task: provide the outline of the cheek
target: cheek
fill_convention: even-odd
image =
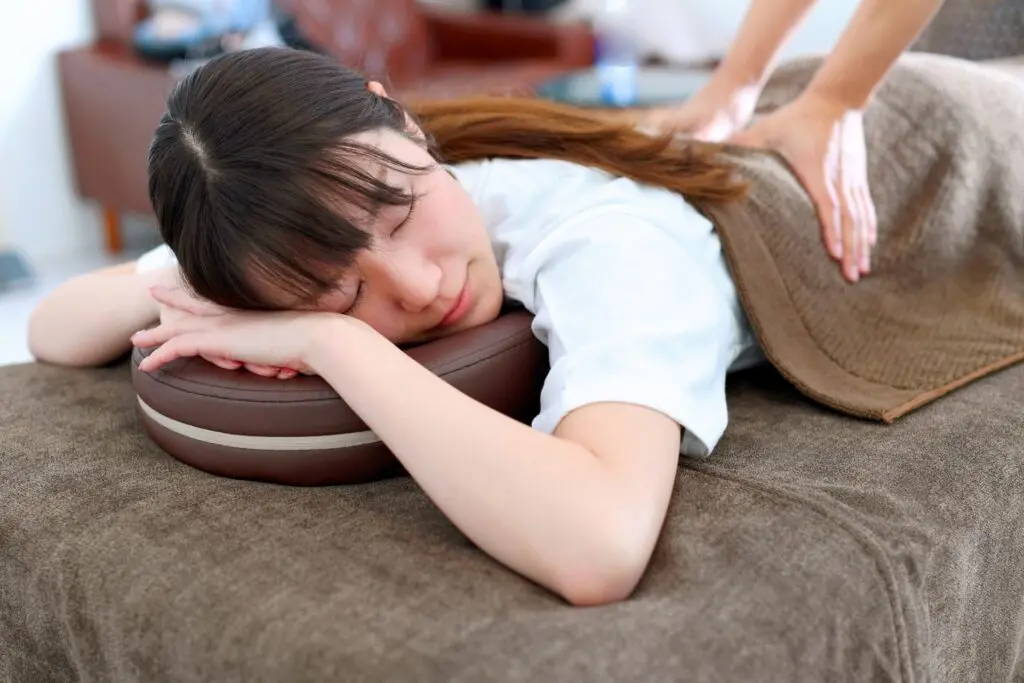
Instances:
[[[445,172],[432,193],[431,222],[439,234],[445,234],[449,241],[462,246],[464,250],[471,245],[479,244],[481,238],[486,239],[480,212],[465,189],[453,178]]]
[[[365,296],[360,306],[349,315],[367,325],[389,341],[395,344],[401,344],[406,342],[421,331],[416,325],[416,320],[403,311],[395,307],[394,303],[387,299],[368,292]]]

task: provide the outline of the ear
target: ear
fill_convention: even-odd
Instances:
[[[367,84],[367,89],[377,95],[381,97],[388,97],[387,93],[384,88],[382,84],[376,81],[371,80]]]
[[[412,119],[406,111],[405,117],[406,121],[406,129],[407,133],[416,138],[423,138],[423,134],[421,130]],[[389,97],[383,85],[376,81],[371,80],[367,84],[367,89],[380,97],[387,98]]]

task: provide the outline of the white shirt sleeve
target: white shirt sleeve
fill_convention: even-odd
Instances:
[[[136,262],[136,273],[142,273],[178,263],[177,262],[175,256],[169,247],[164,243],[139,256]]]
[[[740,345],[728,298],[713,280],[707,253],[691,250],[656,226],[632,216],[608,215],[557,231],[542,242],[524,261],[521,276],[534,278],[534,332],[549,348],[551,368],[542,390],[540,411],[532,426],[550,434],[567,413],[589,403],[612,401],[642,405],[661,412],[677,421],[684,429],[681,454],[692,457],[707,458],[724,432],[727,420],[725,377]]]

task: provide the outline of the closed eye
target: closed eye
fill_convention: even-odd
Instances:
[[[414,214],[417,203],[418,195],[413,194],[409,206],[407,213],[403,220],[395,227],[391,234],[393,235],[408,224],[411,220]]]
[[[362,300],[362,293],[366,288],[367,281],[363,280],[359,280],[359,286],[355,290],[355,297],[352,301],[352,303],[345,311],[346,313],[356,308]]]
[[[366,280],[360,279],[355,296],[349,307],[342,312],[342,314],[350,314],[360,304],[363,297],[365,281]]]

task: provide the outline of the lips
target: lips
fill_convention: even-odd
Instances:
[[[471,299],[469,291],[469,284],[467,280],[455,301],[452,307],[438,325],[440,327],[447,327],[455,324],[463,317],[470,307]]]

